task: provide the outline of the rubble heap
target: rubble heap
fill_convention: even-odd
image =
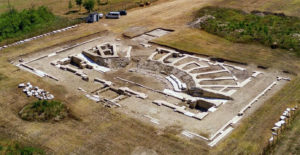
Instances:
[[[54,96],[48,92],[36,86],[35,87],[29,82],[26,84],[22,83],[17,87],[22,88],[23,88],[23,92],[29,97],[33,96],[41,100],[50,100],[54,99]]]

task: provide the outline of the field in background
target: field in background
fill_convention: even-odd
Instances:
[[[39,35],[39,34],[48,32],[69,26],[69,25],[73,25],[81,21],[78,20],[74,20],[61,17],[54,15],[47,7],[41,6],[42,7],[35,8],[25,9],[21,11],[12,10],[8,12],[4,13],[0,15],[0,35],[1,33],[0,40],[0,45],[3,45],[27,38]]]
[[[76,5],[75,0],[72,0],[72,2],[73,8],[70,9],[68,8],[69,0],[17,0],[10,0],[11,5],[18,10],[26,9],[26,8],[42,6],[42,5],[46,6],[52,10],[54,14],[61,16],[64,16],[70,18],[79,18],[85,16],[86,16],[87,12],[82,5],[81,10],[82,11],[78,11],[81,9]],[[102,5],[97,5],[97,2],[95,5],[95,10],[103,11],[105,12],[112,11],[116,11],[127,8],[128,9],[138,6],[138,2],[140,2],[140,0],[108,0],[108,4],[105,4],[106,0],[101,0]],[[0,13],[1,13],[8,10],[7,7],[8,5],[7,0],[0,0]],[[148,0],[152,2],[157,1],[155,0]]]
[[[212,16],[211,18],[199,23],[197,26],[197,28],[204,30],[208,32],[222,37],[233,42],[246,43],[259,43],[266,46],[273,48],[279,48],[288,50],[293,51],[300,56],[300,34],[298,34],[300,31],[300,19],[296,17],[290,16],[286,16],[283,14],[264,14],[261,12],[255,12],[247,13],[241,10],[237,9],[214,7],[206,7],[199,10],[194,20],[206,18]]]
[[[81,9],[76,5],[75,0],[72,0],[72,8],[70,9],[68,8],[69,0],[52,0],[48,1],[40,0],[10,0],[10,6],[20,12],[25,9],[36,8],[43,6],[47,7],[52,13],[56,15],[55,19],[47,24],[47,27],[40,24],[38,29],[33,30],[28,33],[23,33],[17,36],[5,39],[0,42],[0,46],[6,45],[14,42],[35,36],[55,30],[80,23],[85,22],[84,18],[87,17],[88,12],[82,5]],[[94,11],[98,11],[104,13],[111,11],[116,11],[138,7],[141,1],[139,0],[108,0],[108,4],[106,1],[102,0],[100,5],[97,4],[95,0],[95,4]],[[0,15],[10,10],[8,7],[8,0],[0,0]],[[158,0],[146,0],[152,3]]]
[[[287,15],[296,16],[300,17],[300,1],[298,0],[215,0],[217,1],[212,4],[214,5],[222,7],[229,7],[233,8],[242,9],[245,11],[252,12],[250,11],[257,10],[265,11],[278,12],[283,12],[287,14]]]

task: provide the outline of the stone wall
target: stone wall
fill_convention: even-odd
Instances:
[[[130,58],[124,57],[119,57],[107,58],[103,58],[91,52],[85,51],[82,52],[82,53],[93,61],[99,65],[104,66],[110,68],[122,68],[127,66],[130,62]]]
[[[228,100],[232,100],[232,98],[231,97],[220,94],[215,93],[206,91],[200,88],[194,87],[189,87],[189,89],[185,92],[188,94],[195,97],[200,97],[211,98],[224,99]]]

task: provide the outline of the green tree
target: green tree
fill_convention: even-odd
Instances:
[[[87,11],[91,12],[93,10],[95,3],[95,1],[93,0],[87,0],[85,1],[84,1],[83,5]]]
[[[75,0],[76,2],[76,6],[77,4],[80,8],[81,11],[82,2],[83,4],[82,0]]]
[[[72,9],[73,5],[72,6],[72,2],[73,1],[69,0],[69,2],[68,6],[69,10]]]

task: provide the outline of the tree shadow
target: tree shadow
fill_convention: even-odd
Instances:
[[[78,10],[71,10],[65,13],[65,15],[67,15],[77,13],[80,11]]]
[[[107,0],[106,2],[102,2],[98,5],[104,6],[102,5],[108,5],[108,4]]]

